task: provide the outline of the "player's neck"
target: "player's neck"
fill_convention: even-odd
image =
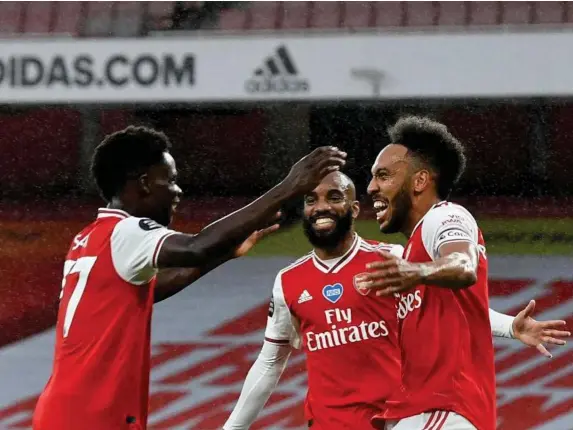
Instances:
[[[117,197],[113,197],[110,201],[107,206],[107,208],[112,209],[121,210],[133,216],[137,216],[135,208],[131,205],[125,203],[124,201]]]
[[[403,233],[407,238],[409,238],[420,221],[427,213],[433,206],[441,201],[437,196],[431,196],[428,198],[420,198],[413,206],[410,212],[410,216],[409,216],[404,228]]]
[[[150,214],[151,212],[146,205],[144,205],[142,201],[136,197],[135,197],[133,192],[125,192],[120,195],[111,198],[107,206],[110,209],[114,209],[121,210],[127,213],[132,216],[137,217],[153,218]]]
[[[354,241],[355,236],[355,232],[351,230],[345,237],[336,247],[332,248],[314,248],[314,251],[317,257],[322,260],[327,260],[340,257],[344,255],[351,248]]]

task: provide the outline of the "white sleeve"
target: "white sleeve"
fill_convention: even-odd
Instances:
[[[130,283],[140,285],[148,282],[157,274],[157,256],[164,241],[169,235],[177,233],[175,231],[168,229],[152,220],[145,218],[128,217],[117,224],[112,232],[111,241],[111,257],[116,271],[121,278]]]
[[[256,419],[275,388],[287,364],[291,351],[291,347],[276,344],[265,341],[258,357],[248,373],[242,389],[241,394],[235,407],[229,418],[222,428],[228,430],[248,429]]]
[[[396,244],[392,244],[382,243],[377,246],[377,249],[385,251],[399,258],[403,257],[404,248],[402,245]]]
[[[301,338],[299,334],[297,325],[286,303],[284,296],[280,272],[275,279],[268,315],[267,324],[265,332],[265,340],[272,343],[279,344],[290,344],[299,350],[301,346]]]
[[[439,250],[441,246],[447,243],[463,241],[472,243],[477,246],[478,242],[478,227],[474,218],[467,210],[460,206],[452,204],[446,204],[430,210],[423,221],[422,228],[422,240],[427,253],[435,261],[439,256]]]
[[[490,308],[489,311],[489,315],[492,335],[496,337],[514,338],[513,325],[514,317],[497,312]]]

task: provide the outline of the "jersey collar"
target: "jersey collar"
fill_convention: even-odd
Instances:
[[[445,200],[443,200],[433,205],[424,215],[418,222],[414,228],[412,230],[410,237],[412,237],[414,233],[417,229],[422,223],[424,219],[430,211],[439,206],[443,205],[445,203],[449,203]]]
[[[343,255],[337,263],[330,267],[320,260],[313,249],[312,258],[314,264],[317,269],[324,273],[338,273],[347,263],[351,261],[358,251],[360,247],[359,244],[361,239],[355,232],[354,236],[354,240],[351,246],[347,252]]]
[[[130,215],[126,212],[122,210],[117,209],[103,208],[99,208],[98,210],[97,219],[104,218],[118,218],[123,219],[129,217]]]

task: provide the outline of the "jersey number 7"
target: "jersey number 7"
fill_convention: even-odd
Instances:
[[[84,292],[89,275],[96,261],[97,257],[83,257],[76,260],[66,260],[64,264],[64,274],[62,282],[62,287],[60,295],[60,300],[63,298],[64,290],[68,276],[77,273],[79,274],[76,285],[69,299],[65,313],[63,328],[63,337],[67,338],[74,315]]]

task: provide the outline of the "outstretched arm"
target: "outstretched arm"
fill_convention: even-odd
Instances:
[[[172,234],[166,238],[159,249],[156,264],[158,268],[177,267],[199,267],[208,264],[211,260],[220,258],[234,249],[254,231],[260,228],[262,224],[278,211],[284,202],[294,197],[305,193],[313,189],[327,174],[338,169],[344,165],[346,154],[333,147],[322,147],[315,150],[295,164],[286,178],[282,182],[250,204],[239,210],[209,225],[196,235]]]
[[[279,229],[279,224],[275,224],[265,229],[256,231],[249,236],[240,246],[233,251],[217,259],[212,260],[204,266],[197,268],[172,268],[162,269],[158,272],[156,285],[154,291],[154,302],[156,303],[166,299],[178,293],[198,279],[231,259],[237,258],[246,255],[257,242],[269,234]]]
[[[560,345],[563,346],[567,342],[561,338],[572,336],[570,332],[564,330],[566,322],[562,320],[537,321],[531,317],[535,308],[535,301],[531,300],[528,304],[515,318],[502,314],[496,312],[490,309],[490,319],[494,335],[505,337],[512,337],[520,341],[527,346],[535,347],[540,353],[549,358],[552,358],[552,354],[547,350],[544,344]]]
[[[265,341],[258,357],[248,373],[239,398],[237,404],[223,428],[225,430],[247,430],[254,422],[275,388],[286,366],[292,349],[290,345],[281,345]]]
[[[514,338],[513,325],[514,317],[504,314],[498,312],[490,308],[489,311],[489,315],[492,334],[495,337]]]

